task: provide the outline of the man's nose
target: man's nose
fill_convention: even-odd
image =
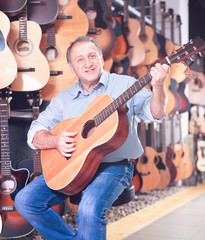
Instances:
[[[86,57],[85,62],[86,67],[90,67],[92,65],[92,61],[88,58],[87,59]]]

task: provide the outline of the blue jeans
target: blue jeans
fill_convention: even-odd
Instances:
[[[62,193],[52,190],[47,186],[42,173],[41,175],[30,183],[20,191],[18,193],[15,198],[15,205],[17,210],[26,220],[32,224],[34,228],[48,240],[64,240],[68,239],[93,240],[106,240],[106,222],[105,211],[111,208],[113,203],[123,191],[124,189],[128,187],[133,176],[133,162],[125,160],[121,165],[117,164],[110,164],[104,163],[100,164],[99,168],[91,182],[83,191],[81,200],[79,206],[77,217],[77,230],[68,225],[63,219],[51,206],[58,204],[65,200],[68,196]]]

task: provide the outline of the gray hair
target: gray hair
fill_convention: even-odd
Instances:
[[[66,55],[68,64],[71,64],[70,53],[72,48],[76,43],[81,42],[92,42],[97,48],[100,54],[100,56],[103,56],[101,48],[99,44],[94,38],[87,36],[79,36],[76,40],[72,42],[70,46],[69,46],[67,50],[67,54]]]

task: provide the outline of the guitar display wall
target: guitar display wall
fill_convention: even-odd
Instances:
[[[124,0],[122,6],[111,0],[102,1],[96,0],[79,1],[75,0],[69,1],[64,0],[40,1],[27,0],[14,4],[15,1],[9,0],[6,4],[3,0],[0,5],[2,20],[6,23],[1,25],[0,46],[0,89],[9,88],[12,98],[10,105],[11,112],[9,122],[11,154],[14,167],[24,159],[32,158],[32,150],[27,146],[26,139],[27,131],[33,118],[32,113],[32,103],[28,101],[31,97],[31,92],[39,92],[39,98],[44,101],[38,106],[41,112],[53,97],[61,91],[77,82],[77,78],[70,70],[66,60],[66,51],[71,42],[80,35],[88,35],[94,37],[102,47],[105,61],[105,67],[107,71],[126,74],[139,78],[148,72],[151,66],[181,46],[181,25],[180,16],[175,14],[172,8],[167,9],[165,1],[130,1]],[[183,73],[186,67],[180,63],[172,66],[170,74],[166,81],[166,88],[169,99],[167,107],[167,115],[189,113],[191,104],[202,104],[191,100],[195,95],[198,99],[199,94],[194,90],[188,94],[185,89],[191,89],[191,84],[200,89],[200,93],[203,92],[204,82],[204,63],[204,52],[196,54],[190,65],[190,69],[198,74],[196,79],[190,81]],[[142,14],[138,17],[129,10],[130,5]],[[171,140],[171,132],[167,133],[167,146]],[[9,68],[9,73],[5,70]]]

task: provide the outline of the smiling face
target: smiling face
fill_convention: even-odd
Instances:
[[[85,41],[81,42],[78,42],[74,44],[70,52],[70,66],[72,71],[77,75],[80,80],[82,85],[85,90],[91,89],[95,86],[96,86],[99,80],[102,73],[103,65],[104,63],[103,58],[98,49],[92,42]]]

